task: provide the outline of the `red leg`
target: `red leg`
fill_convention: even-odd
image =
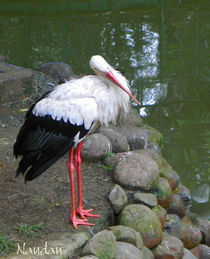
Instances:
[[[94,224],[88,223],[87,223],[85,219],[80,219],[76,218],[75,201],[75,196],[74,179],[74,171],[73,158],[74,152],[73,147],[70,151],[68,164],[68,168],[70,181],[70,185],[71,199],[72,203],[71,208],[71,215],[69,221],[70,222],[72,222],[74,228],[77,228],[77,225],[82,225],[91,226]]]
[[[90,217],[96,217],[96,218],[100,217],[99,215],[88,213],[92,211],[92,209],[86,210],[83,209],[82,200],[82,194],[81,177],[81,169],[80,171],[81,163],[81,150],[82,142],[78,143],[76,152],[75,157],[76,166],[77,172],[78,190],[78,206],[76,211],[80,216],[83,219],[85,219],[85,216]]]

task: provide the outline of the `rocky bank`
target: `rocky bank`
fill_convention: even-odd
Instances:
[[[13,254],[1,258],[63,258],[74,259],[79,258],[88,259],[128,259],[153,259],[193,259],[197,258],[204,259],[210,258],[210,222],[190,213],[191,195],[187,187],[182,185],[178,174],[168,163],[161,154],[164,142],[162,134],[144,123],[133,108],[125,125],[116,126],[112,125],[108,128],[102,127],[95,133],[87,137],[83,143],[82,158],[88,162],[100,163],[101,167],[110,172],[114,186],[109,193],[108,198],[112,209],[113,219],[97,229],[86,227],[62,238],[49,241],[48,246],[55,247],[62,247],[62,254],[40,255],[23,254],[19,255]],[[12,107],[26,108],[35,100],[54,85],[69,79],[73,73],[69,65],[59,62],[46,64],[36,70],[22,68],[0,61],[0,100],[1,108]],[[96,227],[99,222],[95,221]]]

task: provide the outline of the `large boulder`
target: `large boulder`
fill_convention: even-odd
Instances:
[[[38,98],[43,94],[48,91],[52,89],[52,85],[57,85],[58,81],[49,76],[37,71],[31,69],[23,68],[2,62],[0,62],[0,104],[5,104],[15,102],[17,102],[22,105],[26,101],[32,102]]]
[[[97,258],[115,259],[116,257],[116,239],[114,235],[111,231],[105,230],[103,230],[94,235],[93,237],[89,239],[85,246],[83,250],[83,255],[91,255],[89,254],[99,257]]]
[[[119,216],[118,220],[118,224],[131,227],[140,233],[142,237],[144,245],[149,248],[152,248],[157,245],[160,241],[162,237],[161,223],[155,213],[149,208],[144,205],[136,204],[130,204],[132,205],[127,205],[122,211]]]
[[[114,179],[117,183],[121,185],[132,189],[145,190],[151,190],[157,183],[159,179],[159,170],[157,165],[155,161],[148,156],[144,154],[135,151],[131,151],[129,152],[119,153],[118,156],[118,162],[115,169],[114,174]]]
[[[102,159],[107,155],[105,154],[112,152],[112,146],[110,140],[105,136],[99,133],[94,133],[89,136],[83,141],[83,145],[81,153],[82,158],[89,161],[96,161]]]
[[[72,77],[73,73],[73,72],[70,66],[67,64],[63,62],[49,62],[51,63],[46,63],[39,67],[38,70],[44,73],[61,82],[64,82],[68,80]]]

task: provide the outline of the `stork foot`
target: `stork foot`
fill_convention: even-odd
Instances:
[[[77,215],[78,213],[81,218],[82,219],[83,219],[84,221],[85,217],[90,217],[99,218],[100,216],[100,215],[89,213],[90,212],[94,209],[91,209],[85,210],[79,207],[78,207],[76,211]]]
[[[88,224],[87,219],[79,219],[75,217],[71,217],[68,221],[69,222],[71,222],[74,228],[77,229],[77,225],[94,226],[93,225],[95,224],[89,223]]]

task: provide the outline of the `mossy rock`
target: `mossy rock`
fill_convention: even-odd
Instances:
[[[156,129],[148,125],[143,124],[140,126],[148,131],[148,143],[152,143],[153,142],[158,144],[161,149],[163,148],[164,144],[164,139],[162,134]]]
[[[140,233],[142,237],[144,245],[148,247],[148,248],[152,248],[157,245],[160,241],[162,237],[162,231],[161,224],[156,214],[151,209],[144,205],[134,204],[130,204],[132,205],[128,205],[124,208],[119,216],[118,220],[118,224],[131,227]]]

